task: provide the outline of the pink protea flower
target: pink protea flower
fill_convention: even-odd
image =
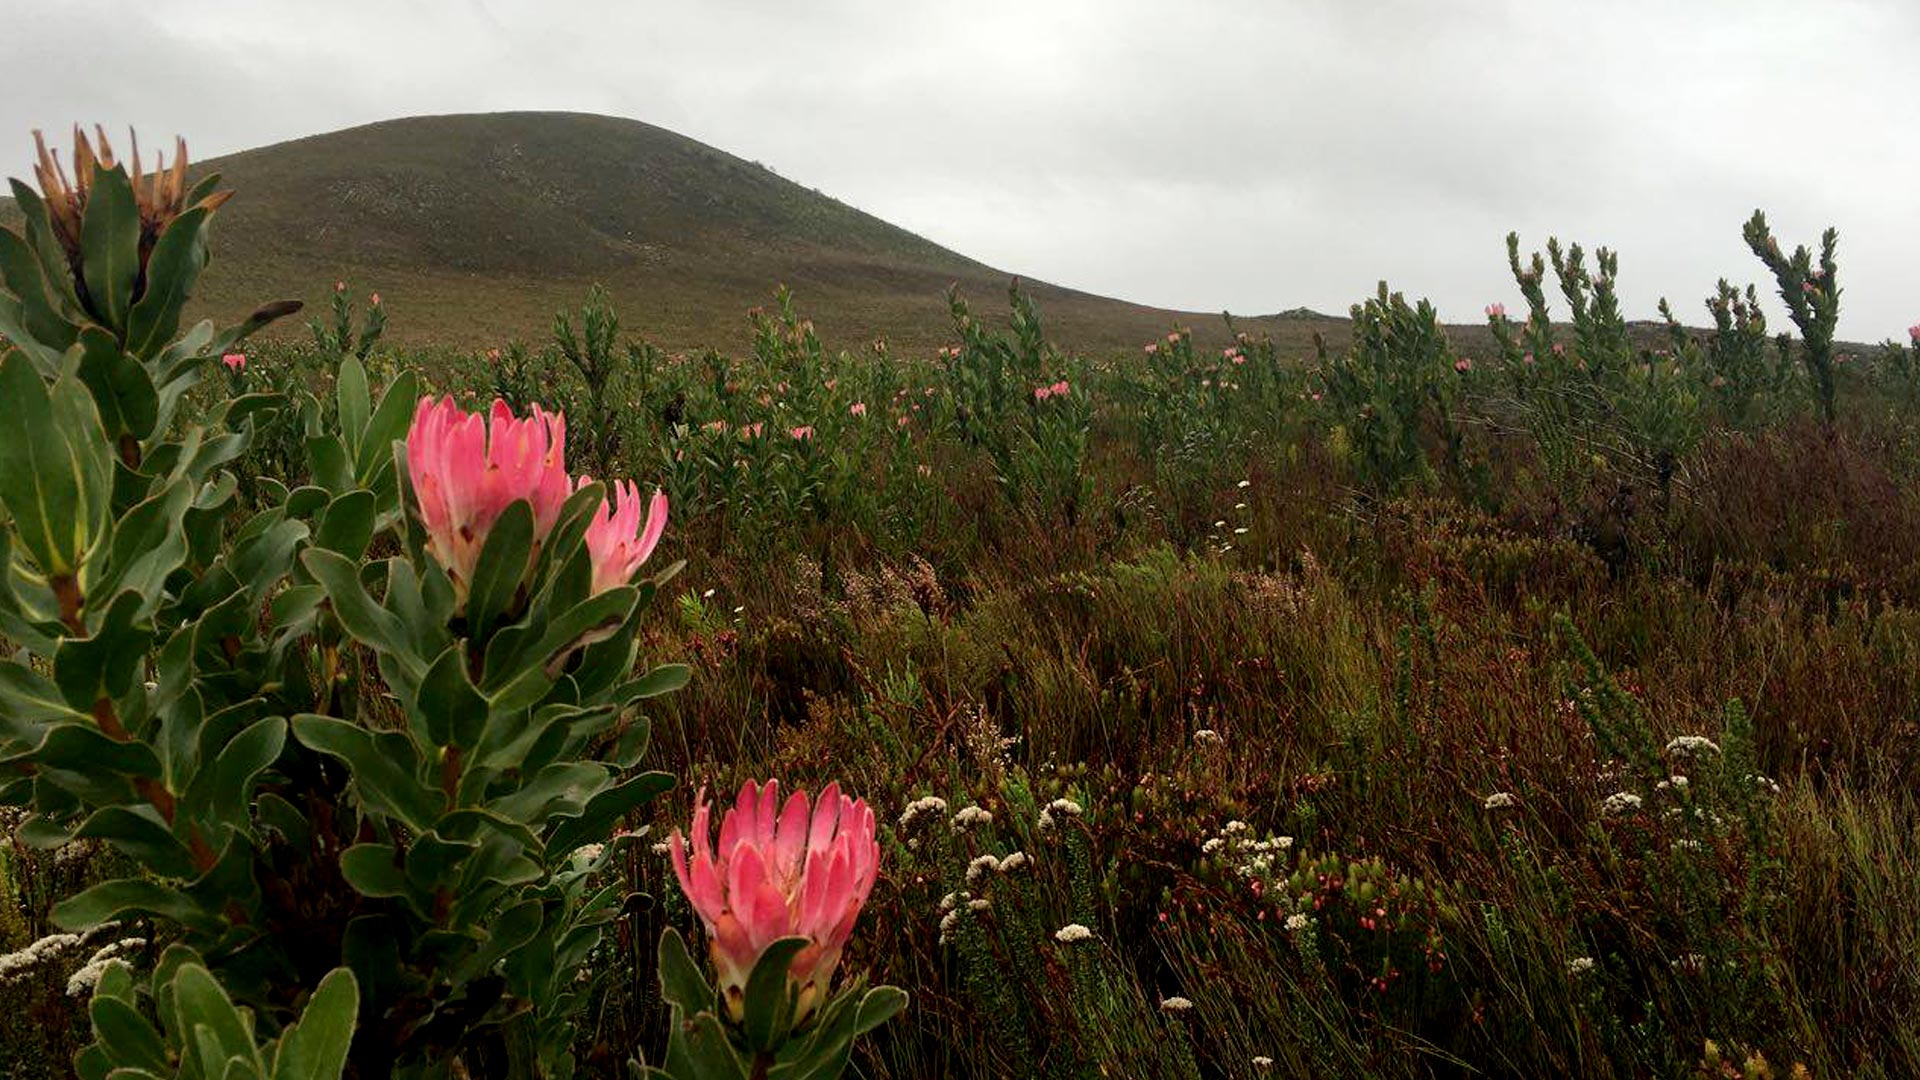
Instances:
[[[628,480],[613,484],[588,527],[585,538],[592,570],[591,594],[595,595],[628,583],[640,566],[646,562],[659,542],[668,521],[668,500],[663,491],[655,490],[642,517],[641,499],[637,487]],[[583,487],[593,481],[584,475],[578,483]]]
[[[1503,304],[1499,303],[1495,303],[1487,306],[1485,313],[1488,319],[1493,320],[1503,320],[1506,316],[1506,311]]]
[[[873,811],[862,801],[843,797],[836,784],[829,784],[811,805],[805,791],[796,791],[781,806],[777,779],[762,785],[747,781],[720,824],[718,848],[711,844],[710,811],[703,788],[695,803],[690,839],[676,829],[668,843],[678,882],[704,924],[726,1004],[736,1022],[744,1015],[744,991],[755,963],[769,946],[783,937],[806,937],[810,943],[796,955],[789,970],[789,984],[798,991],[796,1022],[804,1018],[827,996],[841,952],[877,877],[879,855]]]
[[[530,418],[516,418],[503,401],[495,400],[488,416],[462,411],[449,396],[436,401],[430,396],[421,399],[406,440],[406,458],[420,520],[428,535],[427,550],[452,578],[457,595],[463,602],[483,546],[494,521],[515,501],[528,500],[534,513],[536,546],[546,538],[573,486],[564,468],[565,416],[534,406]]]
[[[859,417],[864,417],[867,413],[867,405],[863,402],[855,402],[850,406],[849,411],[852,416]]]
[[[240,352],[230,352],[222,356],[222,363],[230,370],[236,372],[243,371],[247,365],[247,358],[245,354]]]

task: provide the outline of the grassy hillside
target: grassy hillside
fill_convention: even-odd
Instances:
[[[239,194],[222,213],[213,237],[219,271],[206,278],[201,303],[210,313],[236,316],[268,297],[322,301],[336,279],[382,293],[395,315],[391,336],[405,342],[475,346],[542,334],[553,310],[576,303],[593,282],[608,285],[627,324],[668,348],[744,345],[745,313],[785,283],[834,344],[853,345],[883,334],[898,346],[934,346],[950,337],[942,294],[955,282],[974,300],[998,304],[1009,276],[720,150],[639,121],[570,113],[506,113],[406,118],[305,138],[206,161],[196,171],[219,170]],[[1134,348],[1179,321],[1225,339],[1213,314],[1169,312],[1028,281],[1060,340],[1085,349]],[[1303,348],[1321,319],[1274,319],[1288,342]]]

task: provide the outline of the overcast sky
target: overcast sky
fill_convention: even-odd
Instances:
[[[30,127],[62,130],[75,119],[187,136],[196,158],[409,114],[564,108],[644,119],[718,146],[1005,270],[1155,305],[1259,314],[1302,305],[1339,313],[1383,278],[1411,295],[1431,296],[1450,320],[1475,321],[1486,302],[1519,299],[1503,263],[1507,231],[1536,246],[1550,235],[1619,249],[1628,314],[1649,317],[1664,294],[1692,321],[1718,276],[1756,277],[1738,228],[1755,206],[1765,208],[1783,243],[1813,242],[1828,223],[1841,229],[1842,334],[1861,340],[1900,335],[1920,314],[1913,262],[1920,253],[1920,1],[1906,0],[1032,0],[923,4],[906,0],[380,0],[257,0],[226,5],[175,0],[0,0],[0,164],[23,174]]]

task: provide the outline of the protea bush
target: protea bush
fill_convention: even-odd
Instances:
[[[377,388],[342,329],[330,408],[290,393],[250,393],[243,339],[297,303],[270,305],[239,326],[179,325],[207,256],[206,229],[227,197],[213,176],[187,186],[184,146],[170,168],[129,174],[105,144],[76,134],[72,178],[42,145],[39,192],[15,182],[25,233],[0,232],[0,394],[18,418],[0,429],[0,636],[15,650],[0,666],[0,802],[28,810],[18,836],[41,848],[85,839],[113,848],[126,872],[63,900],[53,917],[71,931],[133,920],[152,928],[146,954],[107,960],[90,1008],[95,1039],[76,1062],[81,1076],[569,1076],[577,1021],[593,983],[582,970],[628,898],[601,870],[626,841],[614,829],[673,783],[641,767],[648,741],[647,701],[684,683],[685,667],[646,664],[636,639],[645,611],[679,563],[653,571],[669,515],[666,497],[569,474],[565,417],[537,406],[469,412],[401,370]],[[832,1076],[845,1061],[849,1027],[872,1027],[904,1002],[899,994],[846,1006],[825,999],[836,958],[876,869],[870,814],[829,791],[814,818],[829,825],[797,939],[755,943],[812,974],[799,986],[733,986],[753,1009],[679,1000],[703,1055],[720,1043],[808,1063],[798,1075]],[[289,410],[304,428],[304,484],[262,481],[257,506],[241,505],[234,471],[265,416]],[[182,407],[209,374],[232,384],[201,411]],[[766,851],[766,874],[793,869],[791,830]],[[699,1060],[668,1060],[677,1076],[722,1076]],[[670,990],[688,984],[687,964],[668,949]],[[740,961],[730,936],[715,956]]]

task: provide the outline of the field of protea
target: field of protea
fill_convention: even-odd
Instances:
[[[385,347],[386,305],[343,281],[305,334],[254,338],[286,305],[227,329],[183,319],[224,191],[81,144],[16,191],[27,225],[0,235],[0,824],[0,1075],[111,1077],[1291,1077],[1899,1077],[1920,1074],[1920,344],[1840,345],[1836,241],[1785,251],[1757,213],[1745,231],[1762,283],[1672,310],[1663,329],[1622,319],[1614,254],[1509,241],[1515,292],[1485,309],[1490,347],[1463,353],[1430,307],[1382,289],[1353,308],[1350,340],[1294,357],[1247,333],[1220,351],[1178,326],[1126,356],[1065,355],[1025,296],[952,299],[952,342],[932,355],[830,353],[788,295],[754,313],[751,355],[665,354],[594,294],[540,340],[470,354]],[[1768,325],[1761,294],[1779,294],[1790,325]]]

